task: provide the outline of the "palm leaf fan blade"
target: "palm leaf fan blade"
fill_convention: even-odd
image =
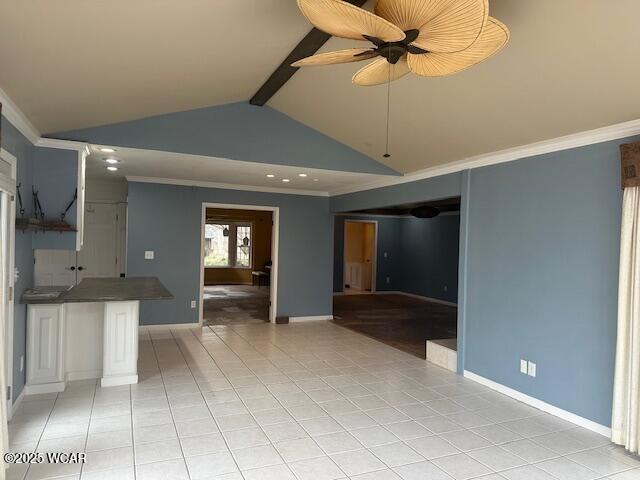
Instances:
[[[410,72],[407,62],[407,56],[405,55],[394,65],[389,63],[385,58],[380,58],[360,69],[352,78],[352,83],[362,86],[371,86],[385,84],[390,81],[397,80]]]
[[[395,25],[372,13],[341,0],[297,0],[299,8],[308,20],[317,28],[334,36],[357,40],[365,40],[364,36],[375,37],[387,42],[402,41],[405,37],[404,32]]]
[[[348,63],[362,61],[373,58],[378,55],[375,51],[369,48],[354,48],[318,54],[304,58],[293,63],[292,67],[300,67],[326,65]]]
[[[448,53],[458,52],[467,49],[478,39],[487,22],[489,10],[488,0],[432,0],[429,4],[434,4],[432,10],[433,16],[424,24],[418,28],[420,32],[417,39],[412,44],[429,52]]]
[[[442,53],[408,54],[408,65],[411,71],[418,75],[430,77],[446,76],[460,72],[487,59],[502,49],[509,39],[509,30],[503,23],[490,17],[486,26],[477,41],[470,47],[463,51],[454,53]]]

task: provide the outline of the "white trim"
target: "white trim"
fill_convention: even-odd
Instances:
[[[329,192],[330,196],[340,195],[407,183],[471,169],[508,162],[539,155],[590,145],[633,136],[640,135],[640,119],[635,120],[546,140],[512,148],[475,156],[441,165],[420,170],[397,177],[392,177],[367,184],[336,189]]]
[[[60,149],[70,150],[74,150],[80,152],[85,152],[88,156],[91,152],[88,143],[82,142],[73,141],[56,139],[50,138],[40,138],[33,144],[37,147]]]
[[[465,370],[464,377],[474,381],[535,408],[556,416],[562,419],[607,437],[611,439],[611,428],[602,425],[557,407],[488,379],[469,371]]]
[[[328,197],[329,193],[325,191],[319,191],[271,187],[221,183],[178,179],[162,178],[138,176],[126,176],[127,181],[132,182],[162,184],[208,188],[212,188],[259,192],[272,193],[313,196]]]
[[[199,308],[199,326],[203,325],[204,281],[204,275],[205,271],[204,262],[204,231],[206,220],[206,208],[213,208],[232,209],[247,210],[272,211],[272,230],[271,259],[272,263],[271,270],[269,319],[271,323],[276,323],[277,309],[278,266],[279,246],[279,207],[271,206],[263,206],[236,204],[228,204],[203,202],[201,214],[200,245],[200,285]]]
[[[393,291],[390,290],[386,291],[377,291],[372,294],[388,295],[391,294],[402,295],[414,298],[425,301],[441,304],[449,306],[457,307],[457,303],[453,302],[446,301],[439,299],[420,295],[402,291]],[[334,295],[345,295],[345,293],[341,292],[334,292]]]
[[[23,388],[21,392],[12,405],[8,412],[8,420],[11,420],[13,416],[18,410],[21,404],[25,397],[25,389]]]
[[[93,379],[97,379],[102,377],[102,369],[97,370],[87,370],[68,372],[66,373],[65,378],[67,382],[82,380]]]
[[[188,329],[197,328],[201,326],[199,323],[180,323],[178,324],[165,324],[143,325],[139,325],[139,331],[140,333],[156,331],[160,331],[168,329]]]
[[[40,133],[4,91],[0,87],[0,103],[2,103],[2,115],[34,145],[40,137]]]
[[[305,322],[314,321],[324,321],[331,320],[333,319],[333,315],[320,315],[316,316],[307,316],[289,317],[289,323]]]
[[[344,224],[343,247],[343,260],[342,291],[345,292],[346,260],[346,254],[345,256],[347,237],[346,223],[370,223],[374,225],[374,241],[373,258],[371,285],[371,290],[369,291],[363,290],[362,293],[376,293],[377,282],[376,284],[377,276],[377,264],[378,242],[378,220],[373,220],[345,219]]]
[[[30,395],[48,393],[56,393],[63,392],[66,387],[66,382],[53,382],[51,383],[37,384],[25,385],[23,390],[26,395]]]
[[[136,384],[138,383],[138,374],[134,375],[123,375],[103,377],[102,376],[100,386],[103,387],[109,387]]]

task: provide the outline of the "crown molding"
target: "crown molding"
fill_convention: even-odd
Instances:
[[[34,145],[40,138],[40,133],[5,92],[5,91],[0,88],[0,103],[2,103],[2,115],[5,116],[8,121]]]
[[[128,182],[150,183],[170,185],[187,186],[207,188],[213,188],[234,190],[249,191],[295,195],[315,196],[322,197],[328,197],[329,193],[325,191],[318,191],[280,188],[234,184],[230,184],[211,182],[177,179],[135,176],[125,176]]]
[[[449,163],[445,165],[419,170],[400,177],[395,177],[357,186],[347,187],[336,189],[329,192],[329,196],[335,196],[402,184],[458,172],[465,170],[504,163],[530,157],[576,148],[637,135],[640,135],[640,119],[586,131],[516,147],[480,155]]]
[[[86,153],[88,156],[90,153],[90,149],[88,144],[83,142],[79,142],[66,140],[62,140],[47,138],[42,137],[37,140],[34,145],[38,147],[49,148],[64,149],[69,150],[73,150]]]

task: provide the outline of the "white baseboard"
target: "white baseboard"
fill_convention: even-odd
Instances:
[[[322,321],[331,320],[333,319],[333,315],[320,315],[318,316],[308,316],[290,317],[289,320],[290,323],[302,322],[315,321]]]
[[[186,329],[197,328],[203,326],[199,323],[196,322],[194,323],[165,324],[141,325],[139,327],[139,331],[143,332],[144,331],[153,331],[169,329]]]
[[[464,377],[477,382],[491,389],[515,399],[533,407],[558,417],[569,422],[600,434],[611,439],[611,428],[597,423],[572,413],[549,404],[545,402],[495,382],[469,371],[465,370]]]
[[[134,375],[122,375],[114,376],[102,377],[101,382],[101,387],[107,387],[127,385],[134,384],[138,384],[138,374]]]
[[[66,382],[57,382],[53,383],[39,384],[29,385],[25,385],[23,392],[27,395],[39,394],[48,393],[59,393],[64,391],[66,387]]]
[[[25,394],[25,388],[23,388],[23,389],[11,406],[10,412],[8,412],[8,420],[10,420],[17,411],[21,404],[24,398]]]
[[[102,370],[85,370],[83,371],[75,371],[66,373],[66,381],[75,381],[93,379],[100,378],[102,375]]]
[[[402,291],[376,291],[375,294],[391,294],[402,295],[422,300],[449,306],[457,307],[457,303],[453,302],[446,301],[439,299],[420,295]]]

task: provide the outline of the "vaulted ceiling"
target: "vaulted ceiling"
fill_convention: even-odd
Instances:
[[[407,76],[391,85],[391,158],[383,160],[386,101],[386,87],[353,87],[350,78],[361,65],[353,64],[302,69],[268,102],[271,107],[397,170],[408,172],[510,147],[640,118],[640,31],[637,27],[640,5],[637,0],[490,0],[491,15],[509,25],[512,39],[506,49],[484,63],[453,77],[430,79]],[[80,0],[0,0],[0,85],[41,132],[57,132],[237,101],[247,101],[310,28],[293,0],[151,0],[95,2]],[[334,38],[321,51],[359,44]]]

